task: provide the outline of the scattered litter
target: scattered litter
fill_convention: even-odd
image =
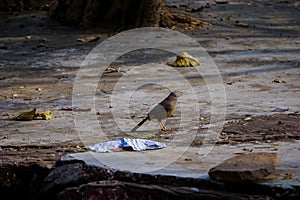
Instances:
[[[14,118],[16,120],[24,121],[28,121],[33,120],[34,117],[36,113],[36,108],[33,109],[33,110],[21,113],[21,114]]]
[[[275,83],[286,83],[286,81],[281,79],[282,78],[277,77],[272,81]]]
[[[124,138],[119,138],[117,139],[108,141],[96,144],[88,147],[89,149],[93,151],[102,153],[106,152],[110,152],[129,151],[138,151],[151,150],[164,148],[167,146],[163,143],[157,142],[155,141],[142,139]]]
[[[117,72],[121,72],[121,67],[116,67],[108,66],[110,67],[106,68],[104,73],[110,73]]]
[[[247,117],[243,120],[245,121],[249,121],[253,118],[250,117]]]
[[[36,91],[40,91],[39,92],[43,90],[40,88],[36,88]]]
[[[96,42],[101,38],[98,36],[88,36],[81,38],[77,38],[77,42],[88,43]]]
[[[65,110],[69,111],[81,109],[79,107],[75,106],[63,106],[59,109],[61,110]]]
[[[227,142],[229,138],[227,134],[222,132],[217,140],[217,143],[222,143]]]
[[[190,191],[197,193],[198,193],[202,192],[197,188],[193,187],[188,188],[190,189]]]
[[[32,36],[31,35],[27,35],[26,37],[25,35],[25,39],[29,39],[27,40],[31,39]]]
[[[248,152],[252,152],[253,150],[254,149],[244,147],[243,150],[244,151]]]
[[[289,110],[289,108],[275,108],[275,109],[271,111],[273,112],[284,112]]]
[[[34,118],[32,119],[36,119],[49,120],[53,118],[52,112],[49,110],[45,110],[47,111],[35,113]]]
[[[84,108],[84,109],[77,106],[63,106],[59,109],[61,110],[68,111],[91,111],[91,108]]]
[[[200,65],[200,63],[198,59],[193,57],[186,52],[183,52],[178,55],[177,54],[176,61],[172,63],[167,63],[174,67],[193,67],[199,65]]]

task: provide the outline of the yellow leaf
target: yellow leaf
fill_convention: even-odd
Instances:
[[[26,112],[25,112],[22,113],[13,119],[23,121],[28,121],[32,120],[35,115],[36,111],[36,108],[33,109],[33,110]]]
[[[183,52],[178,55],[177,54],[176,61],[172,63],[171,62],[171,66],[176,67],[192,67],[196,66],[201,64],[200,63],[198,59],[193,57],[186,52]]]
[[[49,110],[45,110],[47,111],[37,113],[34,115],[34,119],[38,119],[49,120],[53,118],[52,112]]]

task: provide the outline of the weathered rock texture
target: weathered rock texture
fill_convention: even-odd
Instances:
[[[172,11],[164,5],[164,0],[112,0],[108,1],[104,0],[91,0],[87,1],[83,0],[72,0],[68,1],[62,0],[58,0],[58,5],[54,16],[60,21],[68,25],[73,25],[88,28],[94,27],[109,28],[120,30],[138,27],[157,27],[159,26],[171,28],[186,29],[193,29],[200,26],[203,27],[209,27],[211,24],[202,21],[182,13]]]
[[[5,165],[0,165],[0,189],[1,199],[34,199],[37,197],[43,183],[44,179],[50,171],[50,169],[41,166],[37,164],[19,164],[21,165],[13,164],[9,164]]]
[[[201,198],[210,199],[225,199],[229,197],[232,199],[271,199],[277,197],[278,199],[288,197],[297,194],[298,190],[294,188],[289,189],[259,184],[252,184],[250,188],[242,184],[220,183],[209,179],[193,178],[186,178],[175,176],[165,175],[145,174],[135,173],[127,171],[121,171],[105,166],[101,166],[89,165],[80,160],[68,160],[66,161],[59,161],[45,180],[39,198],[45,199],[109,199],[113,197],[116,199],[197,199]]]
[[[56,6],[57,0],[14,0],[16,1],[10,0],[0,0],[0,10],[3,11],[14,11],[33,10],[47,10],[51,9]]]
[[[273,172],[275,168],[278,163],[277,154],[273,153],[252,153],[250,154],[240,155],[229,159],[223,162],[209,171],[209,176],[213,179],[219,181],[233,183],[250,183],[259,182],[263,180],[265,176],[266,176]]]
[[[164,185],[159,185],[135,183],[130,182],[112,181],[101,181],[97,182],[93,182],[86,184],[82,185],[79,187],[68,188],[59,193],[57,199],[61,200],[70,199],[74,200],[89,199],[98,199],[105,200],[118,199],[122,200],[129,199],[133,200],[148,199],[172,199],[176,200],[189,199],[227,199],[229,196],[232,199],[264,199],[264,195],[253,195],[253,196],[242,194],[235,194],[223,191],[210,190],[204,189],[200,189],[192,187],[179,187]]]
[[[59,0],[55,16],[61,21],[67,24],[74,25],[79,25],[83,27],[92,27],[96,25],[100,25],[103,27],[110,27],[117,26],[118,28],[122,28],[122,26],[136,27],[147,26],[158,26],[160,17],[160,10],[163,4],[163,0],[147,0],[143,1],[135,0],[113,0],[109,1],[103,0],[73,0],[67,1],[63,0]]]
[[[294,187],[287,188],[279,186],[259,184],[253,184],[249,187],[242,184],[223,183],[214,181],[206,178],[187,178],[169,175],[149,174],[145,174],[116,170],[104,165],[97,164],[97,166],[87,164],[83,161],[74,159],[68,160],[63,159],[58,161],[50,171],[49,164],[55,163],[55,155],[51,156],[49,154],[55,151],[53,149],[47,154],[43,155],[42,161],[35,164],[29,162],[30,158],[41,154],[32,153],[20,154],[25,160],[16,164],[11,163],[16,156],[3,156],[0,168],[0,193],[9,199],[41,199],[45,200],[49,199],[110,199],[114,196],[114,199],[211,199],[244,199],[271,199],[276,197],[278,199],[285,199],[293,197],[299,197],[300,192],[300,188]]]

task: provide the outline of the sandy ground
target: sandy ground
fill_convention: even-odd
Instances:
[[[34,162],[40,149],[42,157],[47,149],[55,153],[45,153],[51,157],[48,161],[54,162],[57,156],[69,151],[75,152],[84,150],[84,145],[96,143],[111,138],[126,136],[158,140],[168,143],[178,155],[169,167],[185,173],[185,169],[199,169],[199,163],[210,162],[196,174],[202,173],[212,166],[233,155],[250,152],[267,151],[277,152],[282,158],[280,169],[294,175],[293,181],[299,181],[299,163],[294,161],[299,159],[299,142],[294,140],[299,138],[300,82],[299,65],[300,41],[300,10],[297,1],[274,1],[267,3],[263,1],[249,2],[231,0],[229,4],[214,5],[201,11],[190,14],[212,23],[212,28],[182,32],[200,43],[214,61],[220,72],[225,90],[225,106],[226,112],[225,127],[219,138],[207,139],[206,134],[208,130],[224,125],[223,121],[211,121],[213,111],[211,95],[215,90],[208,85],[214,85],[215,77],[213,73],[203,77],[193,68],[177,69],[180,73],[185,75],[196,93],[197,103],[189,94],[180,100],[179,109],[167,122],[168,126],[176,128],[173,132],[160,132],[156,122],[148,122],[135,134],[128,133],[131,127],[140,120],[153,105],[166,96],[168,92],[166,88],[151,84],[141,88],[130,100],[131,108],[128,116],[115,116],[113,110],[121,105],[112,105],[111,98],[114,94],[116,84],[120,78],[132,73],[141,66],[151,71],[151,65],[161,66],[163,71],[169,61],[175,58],[174,54],[156,50],[142,50],[131,52],[117,59],[111,65],[116,68],[120,67],[122,71],[104,74],[100,79],[95,92],[96,105],[83,105],[83,108],[92,108],[91,112],[76,112],[59,110],[61,106],[72,105],[73,89],[77,74],[84,59],[102,41],[115,34],[99,30],[82,30],[62,26],[49,19],[49,14],[45,12],[34,12],[1,13],[0,24],[0,85],[1,89],[0,100],[1,128],[0,137],[0,145],[3,155],[12,154],[22,162],[32,156]],[[50,120],[37,120],[26,122],[6,120],[35,107],[39,111],[52,110],[54,117]],[[202,144],[210,144],[218,143],[205,158],[198,154]],[[190,109],[191,119],[181,122],[181,128],[177,127],[183,109]],[[188,139],[191,149],[181,148],[184,144],[186,128],[190,128],[193,138]],[[78,116],[85,120],[85,130],[91,130],[82,134],[76,123]],[[272,112],[275,108],[289,108],[282,115]],[[104,136],[95,134],[99,129],[99,125],[105,134]],[[200,113],[193,109],[197,104],[200,108]],[[28,156],[29,151],[37,152],[37,154]],[[89,123],[97,118],[96,124]],[[89,40],[95,37],[100,37],[93,41]],[[189,159],[183,160],[185,154]],[[143,76],[148,77],[146,72]]]

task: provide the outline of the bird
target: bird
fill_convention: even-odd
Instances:
[[[175,111],[178,99],[183,93],[183,92],[176,90],[174,90],[162,101],[159,103],[152,109],[150,111],[145,118],[134,127],[131,131],[132,133],[134,132],[143,124],[148,120],[157,119],[159,124],[162,131],[167,131],[172,130],[171,128],[167,128],[164,123],[163,120],[173,115],[174,111]]]

